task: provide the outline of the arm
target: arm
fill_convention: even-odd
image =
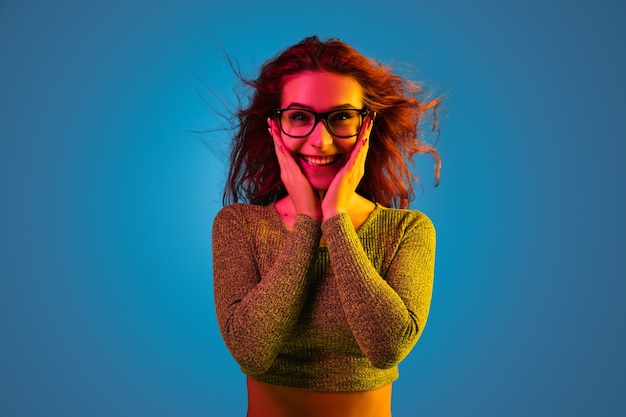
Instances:
[[[348,323],[356,340],[366,357],[378,368],[387,368],[395,365],[407,355],[416,342],[425,324],[428,314],[431,300],[434,270],[435,234],[433,225],[426,216],[420,216],[407,226],[398,244],[390,249],[397,249],[386,271],[378,272],[371,263],[347,215],[339,214],[325,221],[321,228],[326,239],[339,293]],[[394,235],[395,231],[382,231],[380,235],[386,234]]]
[[[268,264],[259,264],[259,257],[254,248],[253,230],[260,225],[248,224],[242,213],[231,206],[224,209],[217,214],[213,227],[213,258],[215,303],[219,327],[227,347],[237,362],[249,373],[263,373],[271,366],[286,338],[293,330],[304,302],[309,284],[306,277],[319,245],[320,233],[318,221],[304,215],[297,216],[293,229],[284,242],[269,242],[276,246],[277,258],[268,260]]]

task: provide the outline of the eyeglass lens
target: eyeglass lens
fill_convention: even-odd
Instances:
[[[343,109],[329,113],[324,119],[328,128],[333,135],[346,138],[357,135],[361,127],[362,119],[360,110],[352,109]],[[314,130],[316,123],[316,113],[302,109],[286,109],[281,112],[281,126],[285,134],[296,137],[303,137],[307,136]]]

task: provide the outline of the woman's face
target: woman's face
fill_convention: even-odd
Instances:
[[[324,72],[304,72],[290,77],[283,87],[281,109],[296,108],[305,109],[320,113],[345,109],[363,109],[363,88],[353,77],[339,74]],[[319,122],[308,136],[301,138],[293,138],[281,132],[283,142],[298,163],[302,171],[314,189],[320,191],[326,191],[337,173],[346,162],[357,140],[357,136],[346,138],[340,138],[329,132],[324,122]],[[362,120],[359,114],[358,119]]]

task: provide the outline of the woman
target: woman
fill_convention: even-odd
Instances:
[[[391,417],[391,384],[398,376],[398,363],[408,354],[423,330],[430,306],[434,267],[435,233],[431,221],[421,212],[405,209],[412,196],[412,176],[406,163],[414,153],[430,152],[435,158],[438,179],[440,162],[436,151],[418,139],[420,118],[438,102],[420,102],[418,88],[335,38],[322,43],[317,37],[310,37],[291,47],[263,66],[257,80],[247,82],[254,90],[249,106],[239,111],[239,127],[234,139],[224,203],[235,202],[219,211],[213,226],[214,284],[218,322],[225,343],[247,377],[249,417],[366,416]]]

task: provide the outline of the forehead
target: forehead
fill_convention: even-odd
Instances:
[[[299,104],[308,106],[317,111],[324,111],[336,107],[346,105],[350,105],[356,108],[361,108],[363,104],[363,89],[356,79],[351,76],[326,72],[303,72],[288,78],[283,87],[281,105],[281,107],[287,107],[294,104]]]

